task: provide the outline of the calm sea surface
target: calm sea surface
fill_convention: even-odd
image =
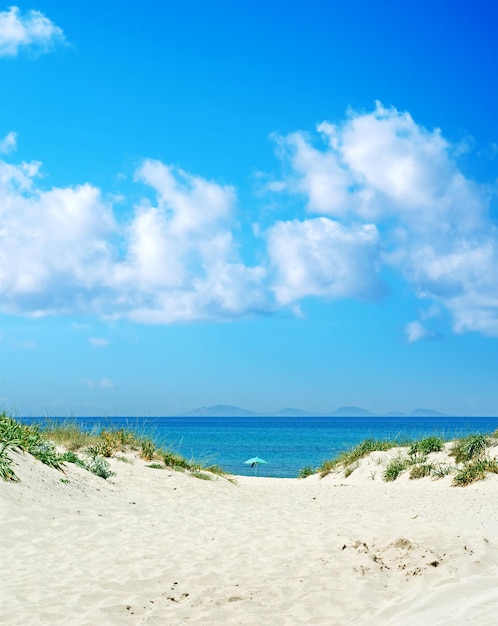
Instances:
[[[490,433],[498,429],[498,417],[285,417],[159,417],[137,418],[110,417],[104,418],[74,418],[84,429],[114,428],[126,427],[143,434],[150,434],[160,445],[168,447],[188,458],[218,464],[231,474],[252,475],[255,470],[244,464],[245,460],[257,455],[266,460],[267,464],[257,467],[258,476],[281,477],[295,477],[300,469],[309,465],[317,468],[324,460],[332,458],[342,451],[351,448],[366,438],[410,440],[429,435],[437,435],[447,438],[459,437],[472,432]],[[26,418],[22,421],[44,423],[44,418]]]

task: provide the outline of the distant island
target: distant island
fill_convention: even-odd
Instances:
[[[257,412],[235,406],[222,404],[208,406],[203,406],[181,414],[182,417],[250,417],[254,416],[269,417],[307,417],[319,416],[342,417],[367,417],[371,416],[382,417],[444,417],[445,414],[432,409],[418,408],[408,413],[394,411],[387,413],[376,414],[357,406],[344,406],[330,412],[320,413],[311,413],[300,409],[288,407],[272,412]]]

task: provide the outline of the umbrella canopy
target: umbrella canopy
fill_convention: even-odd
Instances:
[[[268,464],[266,463],[268,462],[261,458],[256,456],[257,457],[254,457],[245,461],[244,464],[252,465],[261,464]]]

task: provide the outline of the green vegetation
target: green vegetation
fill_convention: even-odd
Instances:
[[[465,486],[480,480],[485,479],[488,473],[493,473],[498,474],[498,462],[496,459],[484,458],[477,458],[465,464],[463,468],[457,471],[453,479],[453,486]]]
[[[155,443],[151,439],[145,438],[140,443],[140,457],[145,460],[149,461],[153,460],[155,455],[156,447]]]
[[[410,447],[409,453],[412,457],[418,454],[422,455],[426,455],[432,453],[442,451],[444,448],[444,442],[440,437],[432,436],[413,442]]]
[[[216,465],[206,466],[198,462],[186,459],[180,455],[169,450],[158,448],[156,444],[150,437],[140,436],[130,430],[124,429],[103,428],[98,432],[86,432],[76,421],[50,422],[43,430],[39,424],[25,425],[3,412],[0,416],[0,479],[11,481],[18,480],[13,468],[14,463],[8,452],[16,449],[27,452],[49,466],[62,471],[65,463],[73,463],[105,479],[114,475],[107,458],[114,457],[126,462],[128,458],[115,455],[119,452],[135,452],[145,461],[154,461],[149,467],[161,468],[170,467],[176,470],[186,471],[197,478],[208,480],[214,475],[224,475],[223,469]],[[57,447],[64,449],[62,453],[58,452]]]
[[[0,415],[0,477],[6,480],[15,481],[19,480],[12,467],[13,462],[8,453],[9,450],[19,450],[27,452],[44,463],[58,470],[62,470],[62,460],[56,451],[54,443],[49,440],[44,439],[41,429],[38,425],[23,425],[19,422],[3,412]]]
[[[431,476],[435,469],[434,465],[430,463],[423,463],[421,464],[413,465],[410,470],[410,479],[417,479],[426,477]]]
[[[456,463],[467,463],[476,459],[483,458],[485,454],[486,448],[490,445],[491,441],[489,437],[481,433],[474,433],[457,441],[449,454],[455,458]]]
[[[12,445],[7,442],[3,442],[0,448],[0,478],[6,481],[17,481],[18,479],[12,467],[13,462],[11,458],[7,452],[9,448],[12,449]]]
[[[309,476],[314,474],[316,471],[311,465],[309,465],[300,469],[298,473],[298,478],[305,478]]]
[[[396,457],[390,461],[384,471],[383,476],[384,481],[391,482],[395,480],[411,463],[410,459],[400,457]]]
[[[126,462],[133,462],[126,456],[118,456],[117,453],[134,452],[143,459],[151,462],[148,467],[159,469],[168,468],[187,472],[192,476],[204,480],[210,480],[215,475],[224,475],[223,469],[219,466],[187,459],[174,451],[158,447],[155,441],[148,436],[141,436],[130,430],[124,429],[103,428],[98,432],[87,432],[76,421],[52,422],[42,429],[38,424],[25,425],[10,416],[5,411],[0,414],[0,479],[7,481],[18,481],[11,453],[16,450],[27,452],[48,466],[64,472],[64,464],[73,463],[105,479],[113,475],[107,458],[113,457]],[[457,466],[428,462],[427,455],[444,450],[444,441],[439,437],[427,437],[409,444],[408,454],[399,455],[390,460],[383,473],[383,480],[393,482],[405,470],[410,469],[410,479],[416,479],[430,476],[436,480],[454,472],[453,485],[464,486],[483,479],[490,473],[498,474],[498,460],[489,458],[486,453],[490,445],[497,442],[498,430],[489,436],[479,433],[469,435],[455,442],[450,452]],[[340,454],[337,458],[325,461],[317,470],[310,466],[303,467],[297,476],[304,478],[318,471],[322,478],[333,471],[342,469],[346,478],[359,466],[359,461],[374,451],[387,451],[400,446],[400,442],[366,439],[357,446]],[[61,479],[65,484],[68,479]]]
[[[464,485],[483,479],[489,473],[498,473],[498,461],[489,458],[486,454],[487,448],[498,439],[498,430],[489,436],[479,433],[469,435],[455,442],[449,456],[454,456],[456,464],[464,464],[463,468],[459,468],[455,465],[444,464],[428,461],[428,455],[439,452],[444,450],[445,442],[441,437],[431,436],[406,444],[408,448],[407,454],[403,452],[389,461],[383,472],[383,481],[392,482],[404,471],[409,470],[410,479],[417,479],[427,477],[438,479],[455,472],[453,485]],[[389,440],[383,441],[372,439],[367,439],[349,451],[343,452],[336,458],[325,461],[318,470],[322,478],[335,470],[343,470],[345,478],[351,475],[358,466],[360,460],[372,452],[377,451],[386,451],[396,447],[403,447],[400,443]],[[300,471],[299,476],[304,477],[314,472],[309,466]]]
[[[395,441],[387,440],[383,441],[370,438],[365,440],[355,447],[348,451],[343,452],[335,459],[325,461],[318,469],[319,473],[322,478],[337,469],[353,468],[348,475],[357,467],[358,461],[374,451],[386,451],[398,445]]]

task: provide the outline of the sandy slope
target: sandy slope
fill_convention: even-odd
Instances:
[[[223,479],[208,482],[167,470],[153,470],[137,459],[132,464],[111,460],[116,476],[107,482],[69,464],[66,476],[42,465],[27,455],[15,454],[16,470],[22,483],[0,483],[1,532],[0,537],[0,623],[9,625],[46,624],[206,624],[316,624],[431,625],[495,625],[498,613],[498,475],[465,489],[450,487],[450,479],[410,481],[405,475],[393,483],[382,483],[374,454],[346,479],[340,475],[302,480],[292,479],[238,478],[238,486]]]

